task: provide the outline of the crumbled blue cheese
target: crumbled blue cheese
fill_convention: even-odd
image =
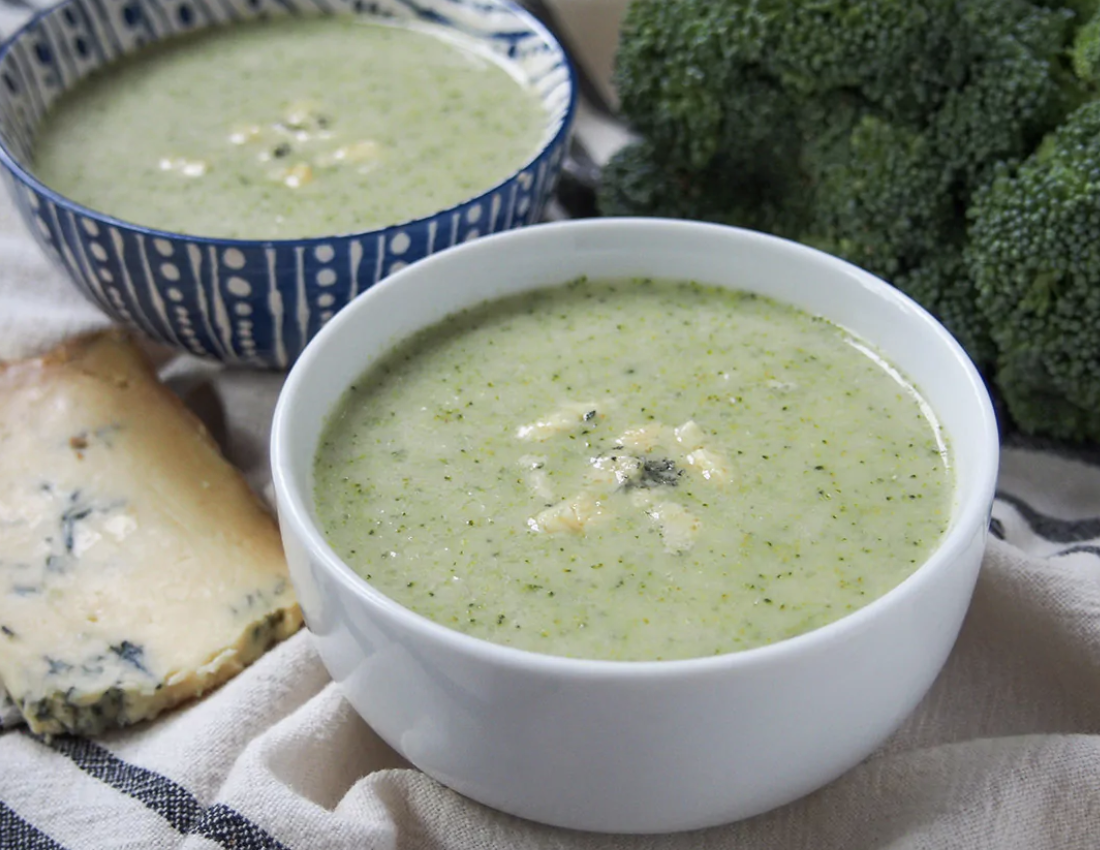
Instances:
[[[43,359],[0,368],[0,565],[0,680],[34,732],[94,734],[151,717],[228,679],[302,622],[290,585],[275,526],[200,426],[157,380],[136,348],[115,334],[83,339]]]
[[[597,486],[610,487],[621,487],[638,481],[644,473],[644,459],[632,455],[618,454],[616,455],[601,455],[590,459],[591,467],[588,471],[586,477],[588,481]]]
[[[586,421],[590,421],[599,416],[597,403],[591,402],[571,402],[562,405],[557,409],[533,422],[519,426],[516,431],[517,438],[526,441],[544,441],[561,434],[580,429]]]
[[[210,167],[208,162],[201,160],[178,156],[166,156],[158,159],[158,166],[161,171],[173,172],[186,177],[200,177],[206,174]]]
[[[556,497],[550,484],[549,477],[545,469],[546,457],[531,455],[523,455],[518,460],[519,465],[525,473],[528,486],[535,495],[544,500],[552,500]]]
[[[586,489],[541,511],[526,522],[531,531],[552,534],[582,534],[591,523],[611,519],[625,507],[621,495],[629,494],[629,508],[644,511],[657,527],[667,552],[674,554],[686,552],[692,547],[701,527],[701,520],[681,505],[654,492],[666,493],[678,484],[684,469],[693,471],[711,484],[722,486],[731,479],[731,464],[720,451],[708,447],[711,438],[700,426],[690,420],[675,428],[655,421],[627,429],[617,436],[608,450],[589,459],[589,467],[585,475]],[[517,439],[544,441],[569,432],[600,415],[594,405],[566,404],[550,415],[517,430]],[[546,458],[539,458],[538,471],[542,473]],[[550,492],[533,486],[536,495]],[[536,459],[525,454],[520,461]]]
[[[670,500],[655,497],[651,491],[636,490],[631,493],[631,501],[633,505],[642,509],[658,528],[666,551],[671,554],[681,554],[691,549],[701,528],[701,521],[681,504]]]
[[[533,531],[553,534],[560,533],[582,533],[589,524],[608,518],[609,513],[604,502],[591,492],[582,491],[572,497],[542,511],[528,521],[528,527]]]

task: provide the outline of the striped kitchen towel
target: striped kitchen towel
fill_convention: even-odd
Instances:
[[[217,692],[148,724],[94,741],[64,736],[45,743],[18,727],[0,734],[0,848],[302,848],[605,848],[762,848],[820,850],[859,848],[985,848],[997,850],[1100,847],[1100,504],[1100,456],[1068,456],[1015,444],[1003,450],[1002,492],[996,503],[990,544],[966,623],[945,669],[922,704],[880,751],[823,790],[774,812],[737,824],[694,833],[653,837],[595,836],[543,827],[491,811],[450,791],[407,765],[362,722],[328,679],[305,632],[286,642]]]

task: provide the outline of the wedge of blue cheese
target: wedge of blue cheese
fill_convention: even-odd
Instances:
[[[109,332],[77,340],[41,358],[0,366],[0,680],[33,732],[95,734],[147,719],[221,684],[302,625],[301,614],[290,585],[276,525],[198,421],[162,383],[138,347],[121,333]]]

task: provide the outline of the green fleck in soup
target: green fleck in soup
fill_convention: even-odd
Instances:
[[[96,73],[59,100],[46,116],[36,146],[34,172],[46,185],[90,208],[141,225],[201,236],[262,239],[308,237],[364,230],[425,216],[472,198],[507,178],[535,155],[548,121],[537,96],[474,40],[433,25],[393,25],[344,14],[305,19],[295,17],[221,27],[165,41]]]
[[[767,298],[720,288],[668,281],[580,281],[480,305],[403,341],[349,389],[330,416],[315,459],[315,507],[325,535],[338,554],[378,590],[436,622],[490,641],[540,652],[593,659],[654,660],[706,656],[760,646],[828,624],[889,591],[922,563],[944,535],[954,498],[946,441],[917,391],[867,345],[833,324]]]

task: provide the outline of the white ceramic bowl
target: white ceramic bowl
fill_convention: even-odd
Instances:
[[[275,413],[271,453],[282,531],[292,578],[323,661],[354,707],[386,741],[422,770],[464,795],[507,812],[550,824],[597,831],[656,832],[697,828],[751,816],[796,799],[832,780],[872,752],[912,711],[940,670],[955,640],[971,596],[982,556],[998,462],[998,437],[991,405],[981,379],[957,343],[921,308],[886,283],[838,259],[774,237],[715,225],[651,219],[603,219],[544,225],[486,238],[424,260],[391,277],[354,301],[312,341],[289,375]],[[687,278],[765,293],[827,317],[874,343],[920,387],[949,434],[958,488],[949,533],[927,562],[890,593],[829,626],[766,647],[705,659],[658,662],[585,661],[535,654],[474,639],[422,618],[385,597],[348,568],[326,543],[313,516],[311,467],[323,421],[346,387],[399,338],[483,300],[580,276]]]

